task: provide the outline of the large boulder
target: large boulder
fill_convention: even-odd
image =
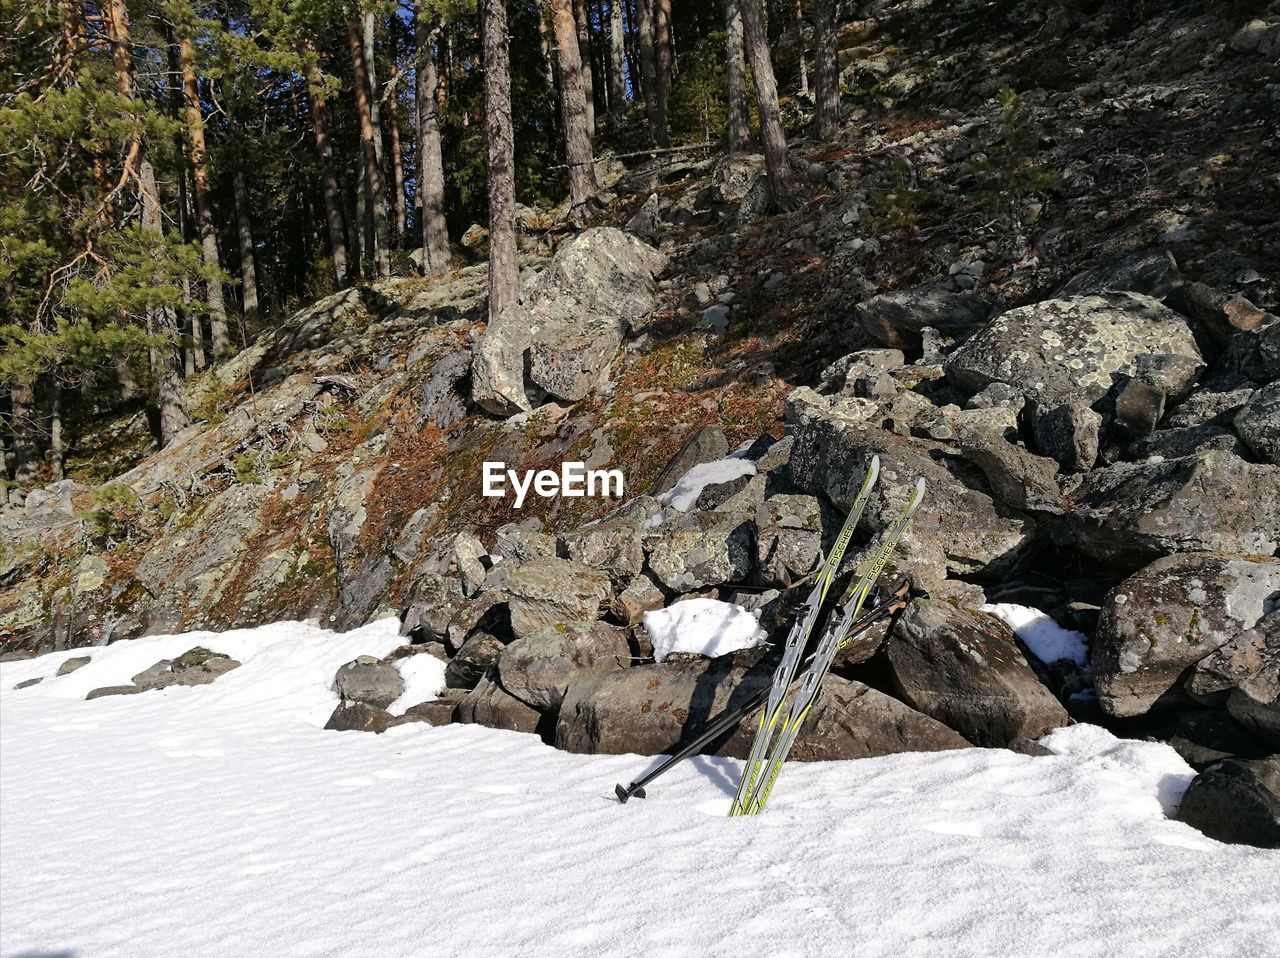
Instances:
[[[963,387],[976,392],[993,382],[1013,383],[1045,404],[1060,403],[1075,397],[1093,405],[1139,372],[1139,357],[1164,354],[1186,358],[1186,382],[1176,384],[1178,392],[1188,384],[1204,362],[1187,320],[1149,296],[1133,293],[1108,294],[1049,300],[1008,311],[966,341],[945,363],[948,377]]]
[[[385,709],[404,692],[405,684],[401,674],[395,665],[369,656],[362,656],[341,666],[336,673],[333,686],[343,703],[361,703]]]
[[[925,286],[881,294],[867,299],[854,308],[855,318],[875,340],[886,346],[918,352],[922,344],[922,329],[929,327],[947,335],[964,335],[981,327],[991,313],[990,305],[969,293],[951,291],[937,286]]]
[[[750,573],[755,555],[753,521],[731,513],[696,513],[689,513],[683,525],[669,521],[646,535],[644,540],[650,572],[662,586],[674,593],[685,593],[726,583],[741,583]]]
[[[573,402],[589,394],[607,370],[626,332],[654,308],[656,291],[654,276],[665,267],[665,256],[635,237],[610,226],[587,230],[561,246],[549,265],[525,285],[520,302],[503,308],[476,341],[472,371],[472,398],[479,406],[496,415],[511,415],[550,397]]]
[[[584,679],[628,667],[631,653],[623,630],[600,622],[548,626],[515,640],[503,650],[497,664],[499,682],[507,692],[531,706],[543,710],[558,708],[568,688]]]
[[[1003,747],[1018,739],[1035,739],[1068,722],[1066,710],[1036,676],[1009,627],[994,617],[930,599],[913,602],[886,643],[886,655],[899,697],[914,708],[954,729],[976,744],[991,747]]]
[[[625,670],[572,686],[561,707],[556,736],[557,747],[573,752],[618,754],[633,753],[650,755],[670,752],[696,737],[708,723],[768,685],[771,670],[756,668],[748,672],[726,657],[710,661],[675,661]],[[969,744],[951,729],[864,685],[829,675],[791,751],[791,757],[803,761],[869,757],[905,751],[931,751],[965,747]],[[718,742],[712,742],[706,753],[745,758],[755,732],[754,716],[749,716]]]
[[[1276,381],[1257,391],[1234,416],[1234,428],[1255,455],[1267,462],[1280,464],[1280,381]]]
[[[861,522],[864,529],[877,533],[889,527],[913,494],[917,476],[927,481],[926,498],[900,542],[899,553],[927,587],[939,586],[947,574],[997,574],[1011,569],[1037,532],[1033,520],[995,500],[984,489],[984,476],[947,446],[926,440],[904,437],[870,425],[862,418],[860,400],[844,397],[828,399],[802,387],[788,398],[788,417],[794,424],[794,444],[791,449],[790,470],[795,485],[807,493],[823,496],[842,510],[848,510],[874,455],[881,457],[881,476]]]
[[[1134,252],[1107,260],[1074,276],[1053,293],[1055,298],[1089,295],[1110,292],[1131,292],[1145,294],[1162,301],[1182,285],[1182,280],[1174,256],[1167,250],[1155,249]]]
[[[542,713],[508,693],[491,674],[482,678],[476,686],[457,706],[456,721],[462,724],[477,724],[492,728],[529,733],[537,733],[542,719]]]
[[[1091,472],[1072,494],[1073,506],[1067,516],[1067,527],[1080,549],[1097,560],[1131,568],[1159,556],[1176,552],[1209,551],[1262,555],[1271,554],[1280,544],[1280,467],[1248,463],[1227,452],[1210,450],[1177,459],[1118,464]]]
[[[1097,694],[1103,711],[1118,717],[1143,715],[1158,706],[1182,704],[1188,701],[1180,683],[1189,668],[1261,620],[1272,596],[1280,590],[1280,562],[1195,552],[1159,559],[1118,585],[1106,598],[1091,648]]]
[[[1182,798],[1177,818],[1213,838],[1231,844],[1246,844],[1266,848],[1280,848],[1280,755],[1247,762],[1231,759],[1212,765],[1195,777]]]
[[[823,510],[820,501],[813,495],[780,494],[768,498],[756,511],[756,558],[758,574],[765,585],[787,587],[816,567],[822,559]]]
[[[595,620],[610,596],[610,583],[607,576],[578,562],[554,558],[541,558],[524,563],[511,574],[505,585],[510,615],[511,631],[516,638],[528,637],[543,627],[574,622],[589,622]]]

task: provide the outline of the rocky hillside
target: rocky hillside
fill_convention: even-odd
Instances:
[[[884,475],[855,542],[863,550],[891,520],[920,475],[930,488],[894,570],[927,591],[897,626],[847,653],[795,755],[812,758],[970,744],[1021,746],[1077,713],[1181,736],[1196,757],[1262,754],[1279,746],[1280,566],[1280,259],[1279,4],[1241,3],[1208,15],[1202,4],[930,3],[883,0],[842,26],[843,80],[859,105],[835,144],[792,138],[805,203],[770,216],[760,157],[688,151],[601,161],[608,206],[592,229],[575,233],[551,212],[523,215],[523,301],[486,328],[482,264],[435,282],[401,278],[348,291],[309,306],[190,388],[186,403],[199,422],[163,451],[148,456],[136,422],[113,420],[82,446],[79,474],[0,514],[0,636],[9,652],[91,645],[152,633],[312,617],[344,629],[395,612],[413,646],[447,657],[461,720],[533,730],[573,751],[658,751],[770,672],[765,651],[653,664],[641,614],[693,594],[734,600],[777,630],[834,533],[873,454]],[[483,498],[481,463],[555,469],[565,459],[623,471],[626,500]],[[1092,670],[1028,657],[1005,625],[972,609],[994,599],[1038,606],[1090,636]],[[690,503],[666,496],[688,469],[738,451],[739,476],[703,486]]]

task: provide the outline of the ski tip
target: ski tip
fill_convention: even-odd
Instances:
[[[916,490],[916,495],[917,499],[922,499],[926,490],[926,480],[922,477],[917,479]]]
[[[615,785],[615,793],[620,804],[625,804],[633,797],[644,799],[646,796],[645,790],[640,787],[631,786],[630,788],[625,788],[620,784]]]

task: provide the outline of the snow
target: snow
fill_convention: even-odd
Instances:
[[[695,598],[681,601],[664,608],[644,613],[643,623],[654,647],[654,658],[658,663],[673,652],[689,652],[715,657],[761,644],[766,637],[754,614],[737,605],[707,598]]]
[[[400,643],[391,620],[339,635],[294,622],[229,633],[149,638],[0,665],[0,956],[73,955],[77,958],[189,958],[202,955],[305,956],[673,955],[1054,956],[1229,956],[1274,954],[1280,914],[1280,852],[1222,845],[1167,817],[1193,772],[1165,744],[1118,740],[1095,726],[1073,726],[1048,735],[1049,758],[980,749],[899,755],[844,763],[788,763],[764,815],[726,818],[741,763],[726,759],[695,758],[655,783],[648,799],[617,805],[611,790],[643,773],[656,758],[563,754],[529,735],[470,726],[404,725],[379,735],[321,730],[337,699],[329,689],[336,667],[359,654],[383,655]],[[232,654],[245,664],[209,685],[82,701],[84,693],[198,644]],[[54,678],[59,662],[87,652],[95,661],[73,674]],[[37,675],[43,683],[15,692],[14,684]]]
[[[402,715],[408,708],[426,701],[436,699],[445,687],[446,663],[432,654],[417,654],[398,660],[395,664],[405,683],[405,690],[387,709],[392,715]]]
[[[657,497],[658,502],[684,513],[692,509],[705,486],[732,481],[743,476],[755,476],[757,467],[754,462],[736,454],[729,457],[697,465],[688,470],[673,488]]]
[[[1027,646],[1040,661],[1050,665],[1065,658],[1082,667],[1088,662],[1087,637],[1082,633],[1062,627],[1047,614],[1036,608],[1014,604],[984,604],[978,611],[990,613],[1004,621]]]

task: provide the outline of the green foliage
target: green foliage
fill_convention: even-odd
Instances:
[[[925,195],[923,190],[911,188],[909,177],[910,168],[906,161],[898,159],[894,167],[894,183],[891,189],[873,190],[868,197],[868,210],[863,221],[871,233],[881,234],[901,232],[914,232],[918,226],[921,208]]]
[[[318,411],[315,417],[315,428],[319,434],[327,436],[344,435],[352,432],[352,424],[343,411],[335,407],[325,407]]]
[[[80,514],[80,518],[84,521],[87,535],[95,544],[110,549],[119,543],[132,541],[143,533],[143,509],[140,497],[129,487],[122,484],[109,484],[93,490],[92,508]]]
[[[669,121],[673,138],[679,142],[698,142],[717,139],[724,135],[727,127],[727,82],[724,58],[725,38],[723,32],[716,31],[700,40],[694,49],[683,54],[680,60],[680,72],[673,86],[669,106]]]
[[[235,455],[231,464],[233,473],[237,482],[241,484],[250,485],[260,484],[263,478],[260,472],[257,457],[250,453],[246,452]]]
[[[982,155],[970,164],[985,185],[971,195],[1001,221],[1015,227],[1020,221],[1022,203],[1031,195],[1053,189],[1060,181],[1060,175],[1044,166],[1039,157],[1040,132],[1021,97],[1007,87],[998,94],[1001,110],[999,127],[983,145]]]

